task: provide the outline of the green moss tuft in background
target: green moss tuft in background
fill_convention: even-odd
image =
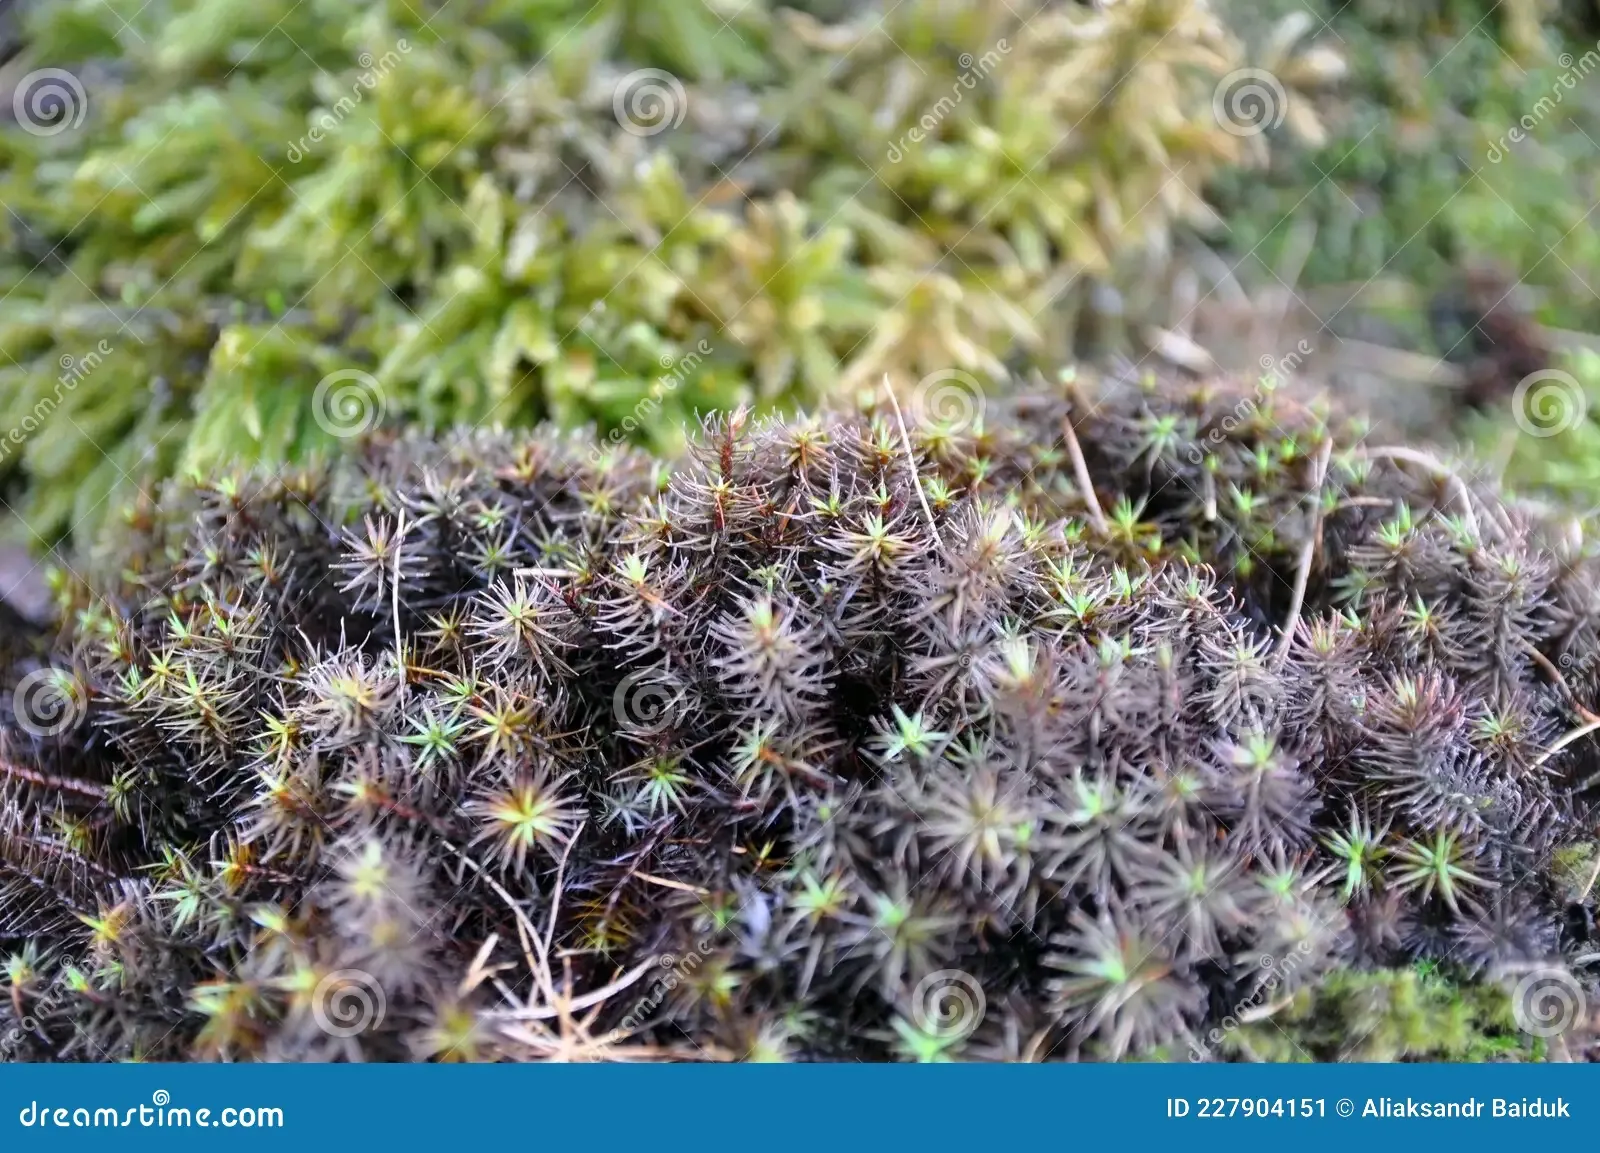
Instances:
[[[0,128],[0,424],[17,425],[58,388],[62,359],[113,348],[0,465],[33,544],[94,525],[131,483],[224,460],[287,462],[338,446],[328,429],[376,417],[427,424],[598,421],[670,449],[693,413],[750,399],[778,403],[951,370],[994,381],[1010,355],[1070,341],[1088,280],[1171,251],[1175,230],[1210,218],[1200,194],[1214,173],[1265,159],[1266,138],[1225,132],[1211,114],[1217,79],[1246,61],[1239,38],[1196,0],[1131,0],[1100,13],[1085,4],[917,1],[876,5],[516,0],[430,10],[395,1],[45,0],[32,6],[23,69],[66,68],[81,86],[82,123]],[[329,417],[316,386],[337,372],[365,392]],[[1315,123],[1296,89],[1296,123]]]

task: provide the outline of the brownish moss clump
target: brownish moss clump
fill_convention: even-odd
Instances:
[[[382,442],[331,471],[175,485],[115,542],[121,576],[78,590],[51,675],[24,667],[0,762],[0,930],[16,953],[0,1013],[15,1057],[491,1059],[557,1056],[1027,1059],[1234,1052],[1210,1031],[1343,971],[1424,959],[1467,975],[1552,970],[1593,948],[1593,897],[1557,880],[1553,857],[1593,835],[1600,742],[1582,731],[1598,707],[1595,565],[1583,541],[1499,502],[1424,453],[1362,445],[1360,431],[1260,389],[1071,380],[1004,405],[974,397],[904,397],[904,432],[895,407],[764,423],[737,414],[708,424],[688,459],[670,466],[549,430]]]

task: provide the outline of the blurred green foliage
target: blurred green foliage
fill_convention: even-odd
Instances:
[[[378,0],[38,0],[31,12],[25,68],[67,68],[83,89],[83,123],[0,127],[0,429],[17,426],[49,395],[56,405],[0,463],[7,498],[39,541],[92,528],[130,482],[223,459],[280,462],[333,448],[316,389],[329,374],[370,373],[384,417],[433,425],[556,418],[567,423],[634,424],[659,448],[671,448],[686,415],[745,400],[784,402],[952,369],[994,379],[1018,351],[1060,352],[1090,274],[1170,249],[1174,230],[1210,216],[1199,191],[1222,169],[1264,161],[1265,139],[1222,131],[1210,110],[1217,79],[1245,61],[1240,41],[1199,0],[1127,0],[1115,5],[928,0],[858,5],[730,0],[498,0],[470,5]],[[64,356],[83,377],[62,390]],[[1316,121],[1296,90],[1296,123]],[[102,340],[114,351],[82,373]]]
[[[1225,1035],[1222,1048],[1230,1055],[1277,1062],[1390,1062],[1400,1060],[1466,1061],[1544,1060],[1546,1042],[1522,1034],[1514,1018],[1511,998],[1501,983],[1454,978],[1429,962],[1409,969],[1341,970],[1298,992],[1267,1019],[1240,1025]]]
[[[1503,411],[1469,414],[1463,429],[1479,460],[1479,468],[1503,479],[1513,495],[1533,499],[1555,499],[1569,508],[1592,538],[1594,521],[1600,513],[1600,355],[1587,349],[1559,356],[1551,377],[1530,380],[1520,396],[1513,396],[1509,409],[1514,415],[1509,419]]]
[[[1585,216],[1595,201],[1600,83],[1581,56],[1600,31],[1592,4],[1485,0],[1117,0],[873,0],[493,0],[472,6],[404,0],[33,0],[20,71],[66,69],[83,97],[40,134],[0,121],[0,430],[0,487],[34,546],[93,528],[135,483],[222,460],[279,463],[334,449],[349,413],[329,414],[319,384],[335,373],[375,381],[362,417],[437,426],[555,419],[627,430],[670,452],[693,413],[746,401],[783,404],[956,370],[990,381],[1021,364],[1083,354],[1098,283],[1116,284],[1134,314],[1195,229],[1248,275],[1276,262],[1300,217],[1318,223],[1304,285],[1402,280],[1418,289],[1396,323],[1427,346],[1427,325],[1414,301],[1451,282],[1462,261],[1488,255],[1542,291],[1540,319],[1566,328],[1599,329],[1600,242]],[[1260,135],[1217,124],[1218,82],[1247,66],[1269,68],[1283,92],[1274,129]],[[1520,143],[1500,142],[1533,109],[1539,121]],[[1542,485],[1548,452],[1517,483]],[[1593,454],[1562,458],[1569,473],[1592,469]]]
[[[1228,227],[1222,250],[1243,278],[1274,285],[1269,273],[1297,243],[1307,219],[1316,224],[1315,237],[1295,289],[1316,304],[1317,319],[1336,330],[1458,360],[1469,344],[1458,325],[1439,325],[1428,304],[1456,290],[1466,268],[1492,268],[1542,326],[1600,334],[1600,235],[1592,216],[1600,190],[1600,5],[1586,0],[1225,0],[1221,10],[1239,28],[1262,28],[1288,12],[1310,11],[1350,70],[1334,99],[1318,108],[1329,131],[1320,148],[1274,151],[1265,172],[1221,172],[1209,190]],[[1458,434],[1479,470],[1524,495],[1560,501],[1591,517],[1600,503],[1600,359],[1588,352],[1558,351],[1547,368],[1577,378],[1542,392],[1539,384],[1486,412],[1461,412]],[[1454,439],[1442,424],[1415,432],[1436,439]],[[1518,380],[1502,382],[1508,396]]]
[[[1229,226],[1227,247],[1255,273],[1254,259],[1273,267],[1299,220],[1310,216],[1319,226],[1300,284],[1360,284],[1380,278],[1404,281],[1425,297],[1456,282],[1466,261],[1490,261],[1537,289],[1539,319],[1560,328],[1600,329],[1600,238],[1589,217],[1600,190],[1600,20],[1590,2],[1560,5],[1548,0],[1228,0],[1223,9],[1241,26],[1262,25],[1281,12],[1310,11],[1348,63],[1350,75],[1324,113],[1331,133],[1319,149],[1276,153],[1266,173],[1222,174],[1211,191]]]

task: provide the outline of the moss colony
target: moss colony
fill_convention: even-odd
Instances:
[[[379,440],[334,469],[170,484],[113,542],[118,576],[69,590],[69,620],[50,663],[24,668],[0,756],[0,925],[12,950],[0,1032],[9,1058],[448,1059],[961,1059],[1582,1057],[1594,1035],[1573,1000],[1594,996],[1594,827],[1600,812],[1596,567],[1579,532],[1510,507],[1422,453],[1363,444],[1361,429],[1274,393],[1068,376],[1010,402],[926,414],[919,398],[799,420],[714,419],[680,463],[550,430]],[[1534,977],[1570,998],[1554,1025]]]
[[[1200,0],[1128,0],[1103,8],[1059,0],[506,0],[469,4],[398,0],[37,0],[28,7],[27,70],[66,69],[78,87],[44,77],[18,92],[24,112],[40,101],[34,132],[0,122],[0,430],[18,425],[47,396],[60,412],[0,462],[0,485],[26,526],[0,524],[34,548],[75,530],[83,539],[139,484],[221,461],[299,462],[336,446],[316,389],[332,373],[361,373],[385,416],[443,427],[478,421],[621,424],[647,396],[664,410],[640,432],[668,452],[695,412],[755,401],[846,396],[887,369],[909,380],[953,368],[998,380],[1007,357],[1070,341],[1090,280],[1127,265],[1144,282],[1185,223],[1213,219],[1200,194],[1212,174],[1266,157],[1267,137],[1215,119],[1212,95],[1222,77],[1255,62],[1225,19]],[[1338,76],[1338,60],[1302,22],[1269,60],[1284,90],[1283,148],[1318,124],[1308,98]],[[104,340],[113,351],[62,391],[63,356],[83,364]]]
[[[19,51],[0,83],[0,431],[21,427],[46,399],[51,417],[0,456],[1,534],[36,548],[73,533],[85,544],[125,496],[167,474],[231,461],[300,462],[337,444],[319,416],[317,384],[333,373],[365,373],[386,416],[441,427],[478,421],[622,424],[647,397],[664,410],[639,433],[671,453],[682,421],[714,406],[841,398],[887,369],[905,382],[954,367],[996,381],[1008,363],[1145,352],[1149,326],[1200,324],[1288,281],[1321,355],[1351,336],[1460,361],[1475,354],[1474,321],[1429,324],[1429,302],[1483,257],[1526,286],[1537,320],[1560,330],[1596,331],[1600,248],[1585,217],[1594,199],[1600,87],[1592,82],[1600,25],[1590,0],[1116,0],[491,0],[29,0],[0,38],[0,56]],[[1510,462],[1516,484],[1580,491],[1585,508],[1600,501],[1600,426],[1582,421]],[[1583,374],[1591,408],[1600,404],[1600,371]],[[1199,301],[1173,289],[1198,272]],[[1242,353],[1285,355],[1296,339]]]

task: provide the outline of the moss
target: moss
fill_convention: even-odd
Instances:
[[[72,72],[66,121],[46,100],[36,132],[0,129],[0,293],[0,423],[18,425],[45,398],[48,409],[8,451],[9,500],[36,539],[48,543],[74,523],[89,531],[137,483],[230,459],[282,464],[334,449],[350,423],[597,422],[670,450],[693,414],[750,400],[775,403],[850,392],[890,371],[905,385],[936,371],[999,378],[1008,356],[1070,334],[1084,273],[1169,249],[1174,229],[1210,215],[1198,192],[1222,166],[1260,162],[1263,139],[1227,132],[1212,119],[1211,90],[1244,57],[1233,35],[1195,0],[1127,0],[1099,15],[1074,2],[1018,13],[1001,0],[913,1],[850,14],[765,3],[513,0],[444,9],[425,24],[407,3],[198,0],[49,0],[32,8],[30,64]],[[112,350],[62,392],[63,356],[83,363],[105,341]],[[328,410],[328,377],[344,384],[345,411]]]
[[[1229,223],[1228,247],[1277,268],[1281,248],[1308,218],[1319,226],[1300,284],[1346,286],[1323,315],[1359,289],[1375,298],[1386,284],[1408,285],[1423,299],[1448,287],[1471,259],[1494,258],[1516,279],[1541,288],[1539,318],[1561,328],[1592,330],[1600,320],[1600,303],[1587,287],[1600,261],[1590,230],[1579,224],[1597,175],[1589,138],[1600,128],[1600,97],[1586,78],[1596,66],[1593,12],[1581,16],[1540,0],[1486,6],[1470,2],[1437,4],[1331,3],[1311,6],[1336,34],[1351,71],[1324,117],[1330,131],[1325,144],[1311,155],[1279,154],[1264,181],[1225,174],[1214,192]],[[1299,10],[1300,4],[1227,7],[1244,24],[1246,11]],[[1429,346],[1433,336],[1425,329],[1408,334]]]
[[[1507,487],[1554,502],[1582,521],[1591,519],[1600,508],[1600,355],[1586,349],[1558,357],[1549,370],[1534,375],[1507,401],[1483,413],[1469,414],[1462,424],[1462,435],[1473,444],[1486,469],[1498,466]]]
[[[888,1060],[1158,1059],[1260,1042],[1260,1055],[1507,1056],[1506,1005],[1522,1031],[1547,1031],[1534,984],[1494,996],[1503,974],[1535,972],[1576,993],[1594,940],[1558,869],[1595,824],[1597,742],[1572,734],[1600,681],[1546,672],[1596,646],[1593,547],[1421,454],[1361,447],[1358,424],[1222,378],[1199,384],[1065,372],[1059,384],[1001,403],[970,394],[959,417],[924,394],[789,419],[712,418],[686,456],[666,463],[549,428],[368,439],[359,457],[284,475],[232,471],[169,486],[117,534],[111,571],[63,585],[64,631],[50,661],[18,664],[0,740],[0,929],[26,973],[0,1011],[36,1022],[10,1035],[17,1056],[440,1059],[644,1056]],[[1307,1033],[1298,1052],[1229,1027],[1266,1008]],[[512,1006],[552,1005],[561,981],[596,1007],[582,1028]],[[1581,1053],[1587,1026],[1569,1011],[1548,1030]]]
[[[1547,1051],[1545,1043],[1520,1031],[1505,987],[1447,976],[1436,965],[1424,963],[1409,968],[1373,971],[1340,970],[1330,974],[1314,987],[1301,990],[1269,1020],[1240,1025],[1222,1041],[1229,1053],[1268,1061],[1337,1061],[1341,1062],[1541,1060]]]
[[[1570,901],[1577,903],[1586,900],[1593,892],[1593,879],[1596,867],[1596,859],[1600,854],[1600,844],[1590,841],[1583,841],[1558,849],[1552,860],[1552,872],[1560,889]]]

